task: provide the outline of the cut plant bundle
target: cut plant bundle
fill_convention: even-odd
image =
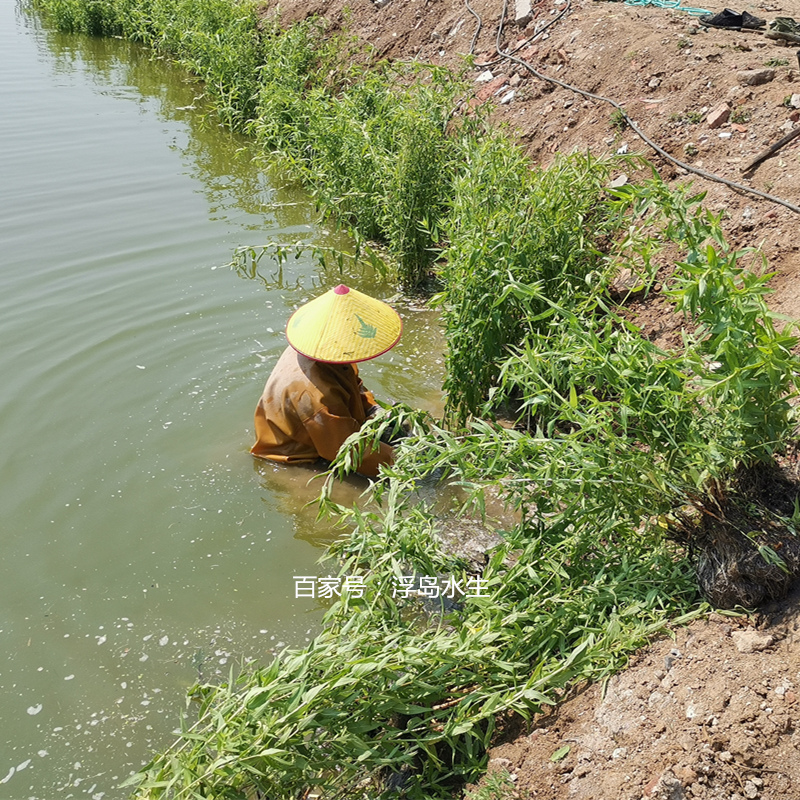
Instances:
[[[447,424],[398,405],[366,425],[339,454],[330,477],[345,474],[391,426],[410,429],[385,480],[373,487],[374,510],[337,509],[324,492],[323,508],[342,515],[352,529],[329,550],[341,576],[360,577],[365,597],[344,596],[329,609],[321,633],[308,645],[219,685],[193,688],[197,706],[178,741],[130,780],[138,798],[334,797],[447,798],[482,771],[499,714],[530,718],[582,681],[606,678],[652,635],[702,612],[690,551],[696,555],[703,590],[718,604],[757,602],[752,576],[774,594],[786,590],[783,576],[798,569],[794,510],[754,501],[753,482],[793,437],[795,421],[788,401],[796,391],[795,329],[770,312],[764,300],[768,278],[758,253],[732,251],[725,242],[719,218],[702,207],[703,196],[669,188],[642,159],[580,155],[557,159],[548,170],[532,168],[519,147],[479,118],[459,113],[464,85],[438,68],[381,64],[367,70],[347,38],[331,37],[313,19],[286,32],[261,22],[249,3],[190,0],[36,0],[64,29],[129,36],[173,55],[202,78],[226,122],[243,129],[311,187],[325,211],[385,247],[404,287],[436,282],[448,340]],[[514,512],[479,572],[441,544],[442,513],[428,498],[437,483],[459,487],[465,520],[481,511],[490,490]],[[609,295],[609,285],[622,267],[635,274],[642,293],[659,296],[686,320],[679,347],[656,347]],[[485,592],[444,609],[392,592],[397,578],[410,575],[481,581]],[[643,178],[620,188],[608,188],[622,169]],[[254,274],[260,254],[247,250],[238,261]],[[726,558],[714,558],[721,540],[726,543]]]

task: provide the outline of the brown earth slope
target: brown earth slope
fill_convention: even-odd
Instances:
[[[508,771],[521,798],[620,800],[697,798],[701,800],[800,800],[800,597],[795,595],[756,619],[720,617],[699,621],[637,655],[629,669],[612,679],[604,696],[596,686],[539,720],[531,731],[493,750],[490,769]],[[503,51],[521,44],[519,55],[544,74],[621,103],[630,117],[668,153],[695,166],[800,204],[800,136],[745,176],[740,170],[756,155],[800,125],[800,45],[783,46],[759,33],[704,29],[685,11],[590,0],[540,0],[524,25],[515,24],[514,0],[509,1],[508,21],[499,44]],[[470,70],[476,102],[492,104],[496,118],[518,136],[534,161],[546,165],[557,151],[640,152],[653,159],[667,180],[689,180],[684,171],[658,156],[631,131],[614,125],[613,107],[540,80],[518,65],[496,60],[497,32],[503,6],[500,0],[470,0],[482,24],[474,46],[475,62],[486,65]],[[386,58],[418,60],[462,68],[479,24],[463,0],[294,0],[267,8],[288,23],[316,14],[326,17],[335,28],[345,26]],[[774,310],[800,319],[800,215],[781,206],[693,177],[697,189],[708,190],[707,205],[723,214],[729,240],[737,246],[761,246],[775,275],[770,303]],[[788,15],[800,21],[800,0],[736,7],[766,19]],[[644,322],[652,332],[676,327],[651,307]],[[567,744],[570,750],[558,761],[550,758]],[[550,20],[554,24],[531,40]]]
[[[679,631],[675,639],[663,640],[639,654],[630,667],[610,680],[604,696],[597,685],[561,706],[552,717],[539,719],[532,732],[493,749],[489,770],[506,770],[513,778],[520,797],[553,800],[639,800],[645,798],[656,800],[741,800],[745,798],[796,800],[800,795],[800,631],[797,596],[759,619],[759,631],[744,620],[714,615]],[[567,745],[570,749],[562,759],[551,759]]]
[[[750,160],[800,124],[800,44],[787,46],[755,32],[737,32],[703,27],[684,11],[590,0],[541,0],[533,5],[533,17],[522,27],[515,23],[514,0],[510,0],[500,47],[503,52],[533,38],[516,53],[539,71],[584,90],[618,101],[647,135],[674,157],[733,181],[749,185],[800,206],[800,136],[746,176],[740,171]],[[693,180],[697,188],[708,191],[707,205],[725,213],[729,240],[736,246],[761,246],[775,275],[772,307],[779,312],[800,318],[800,294],[796,277],[800,269],[800,217],[787,209],[689,175],[659,157],[629,129],[621,130],[612,123],[614,107],[538,80],[523,67],[497,59],[497,33],[503,6],[502,0],[471,0],[482,25],[472,48],[479,22],[463,0],[294,0],[290,3],[271,4],[266,13],[278,12],[287,24],[314,14],[327,18],[335,29],[343,26],[374,47],[377,55],[393,59],[410,59],[462,68],[471,49],[477,64],[492,64],[470,70],[477,102],[492,103],[497,118],[521,139],[534,161],[547,165],[555,153],[589,149],[596,154],[626,150],[652,157],[666,179]],[[780,5],[747,5],[747,10],[760,17],[791,16],[800,21],[800,0],[791,0]],[[752,71],[761,71],[766,84],[748,85]],[[548,21],[554,24],[535,36]]]

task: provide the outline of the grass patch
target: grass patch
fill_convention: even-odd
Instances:
[[[516,789],[515,784],[508,772],[504,771],[497,771],[486,778],[483,782],[480,788],[466,795],[466,800],[527,800],[530,796],[528,792],[521,793]]]
[[[738,124],[748,123],[752,118],[752,110],[742,107],[736,107],[731,113],[729,119],[731,123]]]
[[[614,109],[610,116],[610,122],[611,126],[620,132],[624,131],[629,126],[625,114],[619,109]]]
[[[674,113],[670,116],[670,121],[681,125],[698,124],[704,120],[704,114],[698,110],[692,110],[682,114]]]

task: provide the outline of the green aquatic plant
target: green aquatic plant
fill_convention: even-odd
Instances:
[[[623,512],[629,502],[639,511],[652,496],[638,471],[646,464],[645,454],[622,475],[599,447],[578,453],[566,442],[537,440],[478,425],[458,438],[429,422],[416,420],[415,432],[397,467],[397,482],[388,487],[380,515],[349,511],[356,530],[332,549],[343,575],[363,578],[364,598],[342,597],[327,614],[324,631],[306,649],[285,653],[268,666],[243,675],[223,686],[198,686],[199,719],[169,756],[157,759],[136,780],[139,797],[236,796],[251,787],[264,793],[294,795],[313,787],[324,793],[389,797],[402,776],[404,793],[411,798],[449,797],[460,782],[474,779],[483,767],[499,711],[514,711],[526,717],[558,700],[573,682],[606,677],[624,662],[625,654],[691,602],[695,588],[672,547],[664,543],[656,525],[633,531]],[[444,552],[437,538],[438,518],[410,489],[423,451],[434,460],[440,458],[465,483],[479,479],[470,462],[491,464],[494,479],[512,463],[543,475],[549,466],[559,476],[552,497],[542,499],[542,517],[535,517],[521,492],[515,496],[525,520],[509,529],[482,572],[483,597],[466,598],[450,611],[441,611],[423,625],[427,612],[415,597],[392,596],[395,580],[402,575],[447,575],[466,585],[471,576],[462,560]],[[604,502],[581,508],[570,471],[580,454],[588,482],[606,486]],[[565,508],[558,510],[555,492],[570,486]]]
[[[498,135],[465,142],[467,168],[456,179],[452,214],[445,232],[449,243],[443,254],[445,265],[442,271],[445,288],[440,297],[449,344],[446,388],[450,413],[461,419],[481,409],[512,346],[520,345],[531,331],[545,329],[552,312],[551,299],[580,306],[597,291],[612,263],[603,251],[625,221],[604,191],[614,169],[629,162],[624,159],[595,159],[588,154],[557,159],[548,170],[532,169],[520,148]],[[514,289],[519,286],[527,287],[522,295]]]
[[[458,165],[456,140],[447,133],[447,123],[461,85],[438,70],[415,67],[380,65],[338,96],[319,94],[308,100],[305,112],[307,124],[293,132],[291,165],[312,188],[322,208],[366,237],[384,243],[397,267],[401,284],[410,291],[425,283],[438,256],[437,230],[447,210],[450,190]],[[265,132],[274,137],[273,116],[263,115]],[[256,135],[261,137],[261,121],[254,124]]]

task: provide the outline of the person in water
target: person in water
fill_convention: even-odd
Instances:
[[[399,315],[388,305],[344,285],[339,285],[297,309],[287,323],[286,334],[290,346],[282,354],[268,379],[255,412],[256,441],[250,451],[256,457],[279,463],[311,463],[321,458],[331,462],[345,440],[378,410],[374,397],[362,384],[356,364],[376,357],[388,351],[399,341],[403,326]],[[364,454],[357,471],[367,477],[376,477],[380,466],[393,463],[393,448],[381,442],[379,448]]]

